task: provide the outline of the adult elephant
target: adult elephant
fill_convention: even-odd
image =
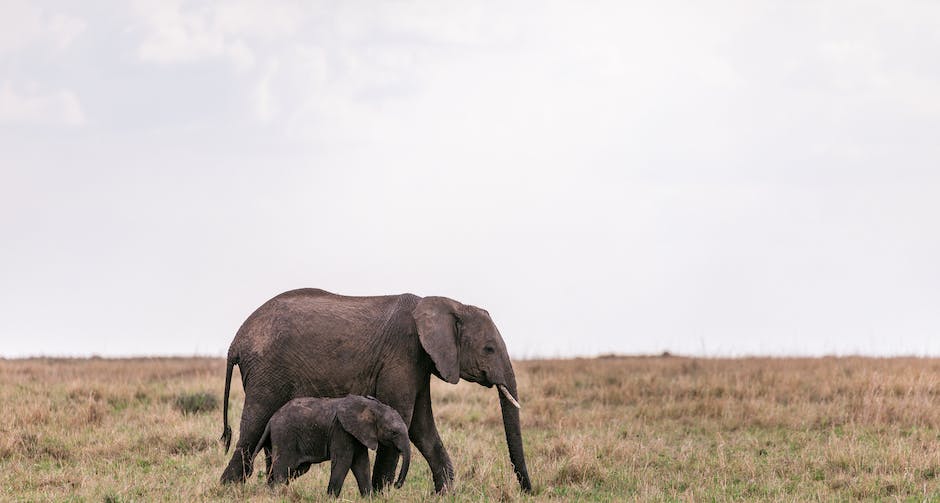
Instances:
[[[241,326],[228,351],[223,413],[223,439],[227,453],[232,435],[227,416],[232,367],[239,364],[245,397],[237,447],[221,478],[222,482],[241,482],[251,475],[253,463],[251,455],[270,417],[283,405],[295,397],[338,397],[348,394],[371,395],[398,411],[409,428],[409,437],[429,464],[437,493],[451,486],[455,472],[436,428],[431,407],[430,378],[432,374],[453,385],[462,379],[498,389],[507,445],[515,474],[524,492],[532,491],[525,463],[519,416],[518,388],[505,344],[487,311],[443,297],[419,297],[409,294],[367,297],[342,296],[317,289],[299,289],[280,294],[259,307]],[[375,459],[372,481],[373,488],[379,491],[392,481],[398,460],[397,450],[379,446]]]

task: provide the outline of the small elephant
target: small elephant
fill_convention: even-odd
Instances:
[[[360,493],[364,496],[371,493],[368,449],[376,450],[379,444],[396,449],[402,456],[402,466],[395,486],[400,488],[405,480],[410,465],[410,444],[407,427],[398,412],[374,398],[353,395],[340,398],[296,398],[284,405],[271,417],[253,454],[251,460],[263,449],[271,455],[267,481],[269,485],[285,483],[305,473],[311,464],[331,460],[331,470],[328,493],[333,496],[338,496],[350,467],[356,479]]]

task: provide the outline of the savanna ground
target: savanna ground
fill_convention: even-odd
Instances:
[[[703,359],[647,357],[517,362],[526,455],[535,490],[531,497],[522,496],[510,470],[495,390],[467,383],[451,386],[434,379],[433,400],[438,426],[457,470],[457,485],[444,501],[531,500],[789,500],[940,500],[940,360],[907,358],[741,359]],[[221,431],[221,398],[225,366],[222,359],[34,360],[0,360],[0,499],[116,501],[159,500],[325,501],[329,463],[317,465],[292,485],[271,491],[257,474],[243,487],[221,487],[217,480],[228,460],[217,441]],[[422,456],[413,448],[415,458],[405,487],[374,497],[384,501],[433,499],[431,477]],[[236,373],[230,419],[236,432],[243,396]],[[343,499],[359,499],[351,473],[343,489]],[[200,392],[212,395],[201,402]]]

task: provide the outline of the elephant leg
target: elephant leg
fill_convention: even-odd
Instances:
[[[452,486],[454,477],[454,470],[448,454],[441,440],[434,421],[431,405],[429,380],[419,391],[416,400],[413,414],[409,429],[409,437],[427,461],[431,470],[435,486],[435,492],[442,493]]]
[[[372,476],[372,489],[377,492],[382,491],[386,486],[391,485],[394,480],[399,457],[399,452],[397,448],[379,444],[376,453]],[[387,405],[399,412],[406,426],[410,423],[412,411],[414,407],[414,401],[410,398],[413,394],[401,392],[400,387],[391,387],[377,390],[376,398]]]
[[[282,483],[288,484],[292,475],[291,470],[291,464],[289,461],[287,456],[279,456],[274,459],[272,464],[269,468],[267,478],[267,485],[272,486]]]
[[[312,464],[311,462],[304,462],[298,464],[290,473],[290,479],[295,479],[305,474],[310,468]]]
[[[372,489],[370,484],[369,461],[368,449],[361,445],[354,455],[352,463],[352,471],[357,482],[358,488],[361,496],[368,496]]]
[[[333,453],[331,464],[331,472],[328,487],[328,494],[335,497],[339,496],[346,476],[349,471],[353,461],[353,453],[349,450],[343,450]]]
[[[396,468],[398,463],[399,454],[397,449],[379,443],[376,453],[374,465],[373,469],[372,484],[373,489],[378,492],[382,490],[393,482]]]
[[[264,447],[263,452],[264,450],[265,462],[265,473],[270,473],[272,465],[272,460],[271,449],[268,447]]]
[[[253,461],[251,457],[269,419],[283,403],[265,404],[259,404],[246,398],[246,402],[241,421],[238,441],[231,459],[221,478],[221,483],[241,483],[251,476],[253,469]]]

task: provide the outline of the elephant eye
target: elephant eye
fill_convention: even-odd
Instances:
[[[485,346],[483,349],[484,353],[488,354],[492,354],[495,353],[495,349],[491,346]]]

